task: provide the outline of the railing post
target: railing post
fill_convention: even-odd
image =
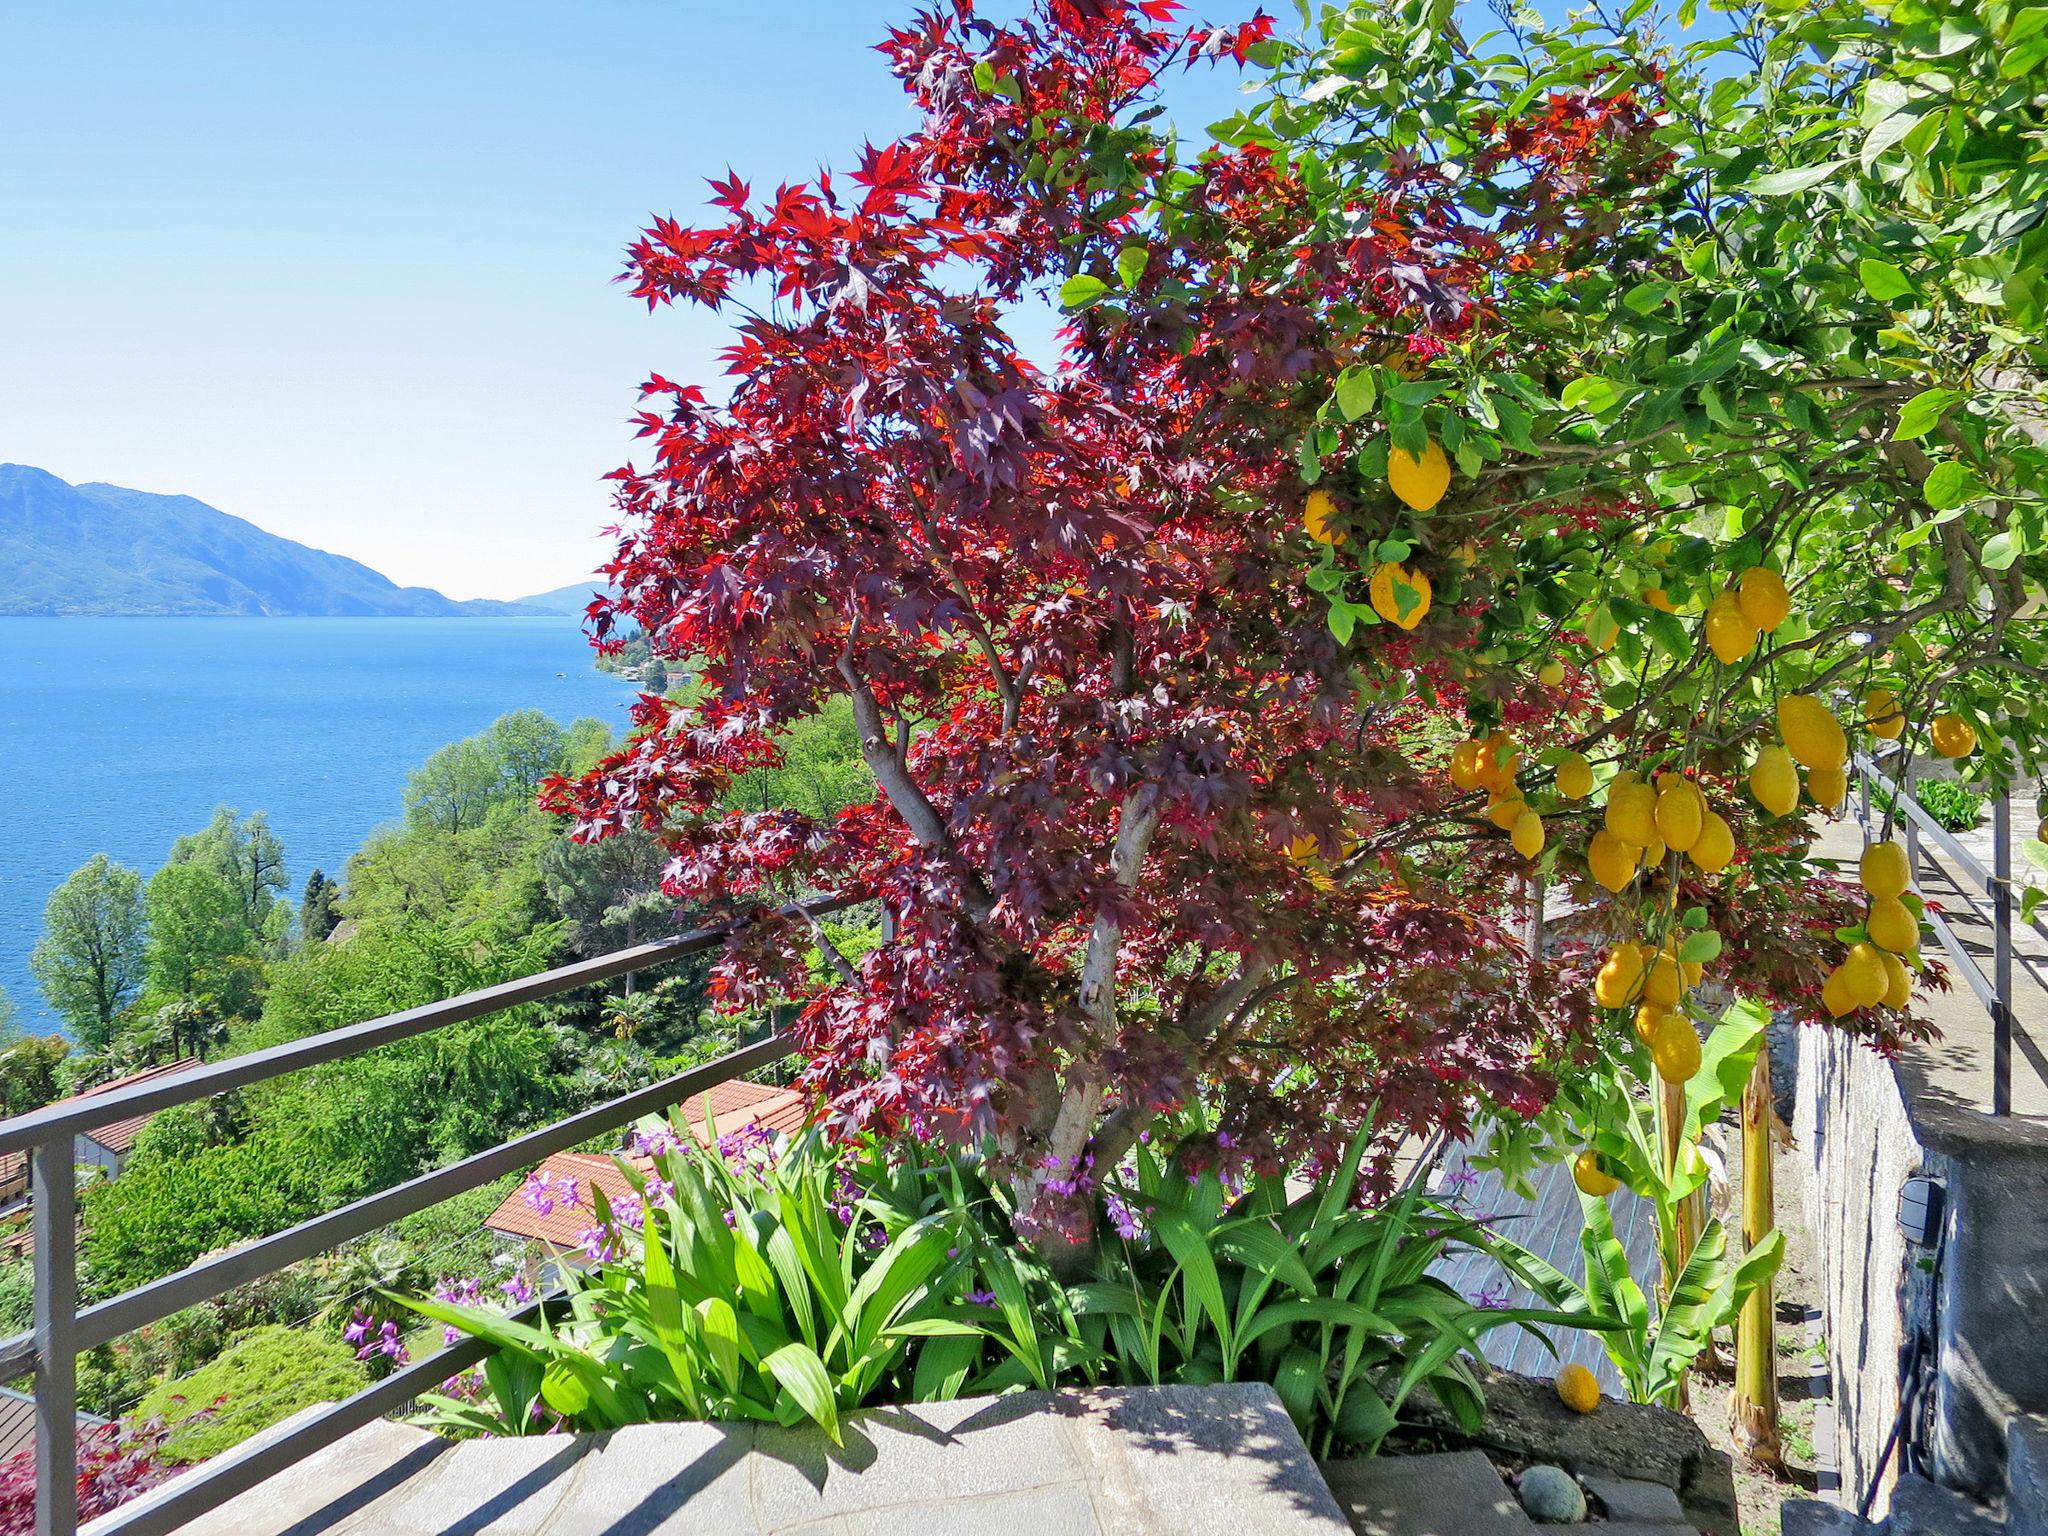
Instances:
[[[2009,790],[1995,798],[1993,809],[1994,846],[1992,896],[1994,931],[1994,989],[1997,1005],[1994,1018],[1994,1116],[2010,1115],[2013,1036],[2013,901],[2011,855],[2011,800]]]
[[[74,1138],[69,1132],[30,1148],[31,1196],[33,1202],[35,1386],[36,1536],[73,1536],[77,1528],[76,1395],[76,1239]]]

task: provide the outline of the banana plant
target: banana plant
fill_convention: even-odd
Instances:
[[[1606,1199],[1582,1194],[1584,1279],[1579,1282],[1510,1240],[1491,1236],[1481,1240],[1538,1295],[1562,1312],[1582,1312],[1620,1322],[1599,1332],[1605,1349],[1633,1401],[1675,1406],[1687,1371],[1706,1348],[1715,1329],[1729,1325],[1746,1298],[1774,1274],[1783,1258],[1783,1233],[1774,1231],[1738,1263],[1729,1263],[1727,1230],[1719,1217],[1710,1218],[1658,1309],[1632,1274],[1626,1250],[1616,1236]]]

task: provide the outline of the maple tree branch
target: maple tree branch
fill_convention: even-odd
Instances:
[[[814,942],[828,961],[848,985],[858,985],[859,977],[851,962],[826,933],[816,915],[807,908],[799,905],[798,909],[804,917],[812,933]]]
[[[957,859],[957,851],[940,814],[911,775],[907,765],[892,744],[878,701],[864,676],[858,670],[850,643],[838,658],[838,668],[848,688],[863,757],[879,786],[920,845],[934,852],[955,855],[960,867],[964,897],[969,914],[978,921],[987,922],[995,903],[980,875]]]

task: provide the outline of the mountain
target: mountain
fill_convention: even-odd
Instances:
[[[587,580],[514,600],[518,606],[581,618],[585,615],[589,602],[605,587],[593,576]]]
[[[70,485],[40,468],[0,463],[0,615],[355,616],[457,617],[534,614],[535,608],[495,601],[457,601],[429,588],[402,587],[357,561],[289,541],[189,497],[156,494],[103,484]]]

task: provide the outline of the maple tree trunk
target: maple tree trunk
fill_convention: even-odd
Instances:
[[[1774,1285],[1768,1278],[1747,1296],[1737,1320],[1735,1383],[1731,1395],[1731,1431],[1738,1448],[1752,1459],[1774,1467],[1781,1464],[1774,1316]],[[1752,1251],[1774,1228],[1774,1188],[1771,1141],[1773,1111],[1768,1044],[1759,1050],[1741,1102],[1743,1168],[1742,1199],[1743,1232],[1746,1248]]]

